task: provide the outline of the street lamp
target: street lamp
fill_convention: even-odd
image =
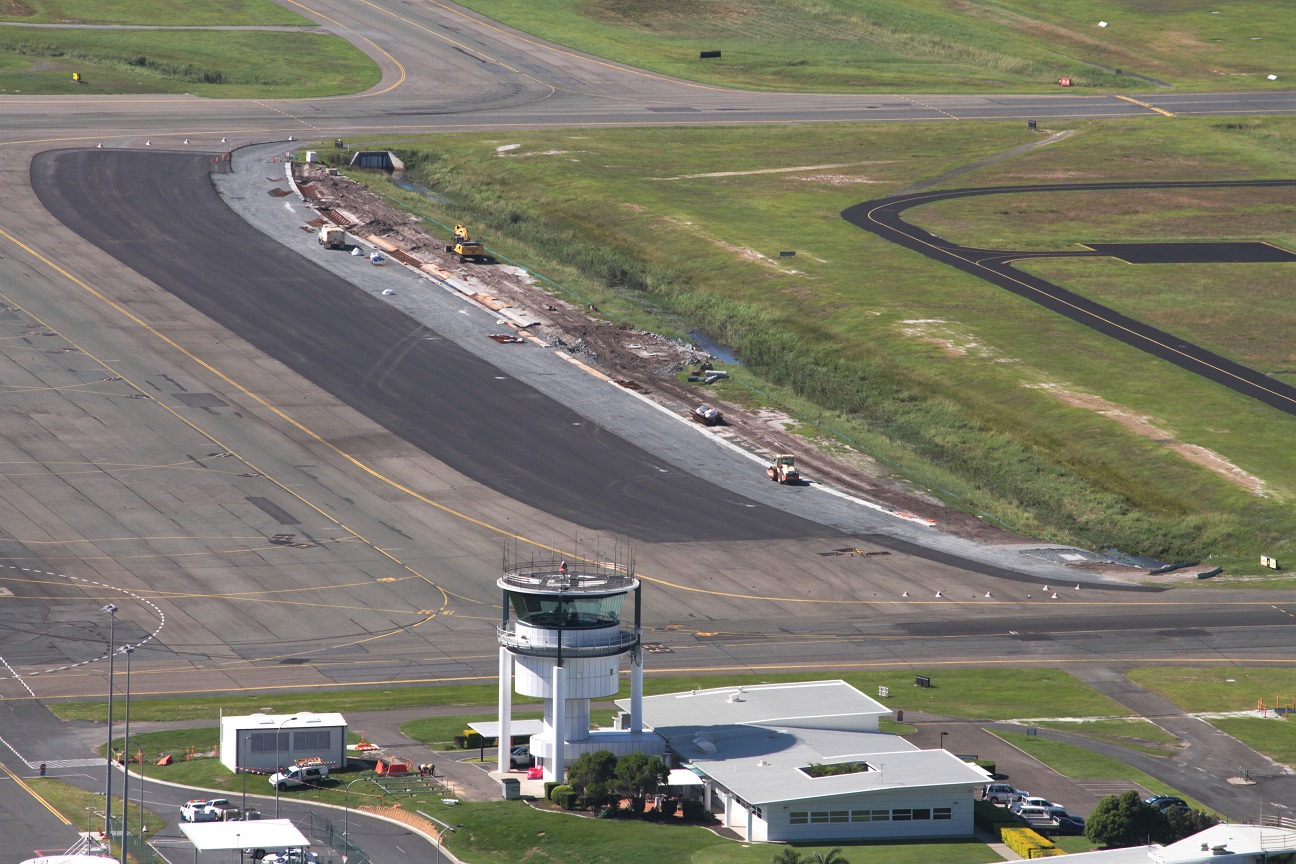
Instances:
[[[108,702],[108,718],[107,725],[108,733],[107,751],[106,755],[107,765],[105,787],[105,834],[111,839],[112,827],[111,823],[112,749],[113,707],[114,655],[115,650],[114,639],[115,617],[118,607],[110,603],[102,607],[102,611],[108,613],[110,617],[110,627],[108,657],[109,661]]]
[[[120,850],[120,864],[127,864],[127,845],[129,790],[129,758],[130,706],[131,657],[135,649],[128,645],[122,649],[126,656],[125,714],[124,721],[124,730],[123,753],[125,760],[123,771],[123,782],[122,821],[123,829]]]
[[[361,777],[353,780],[348,783],[344,790],[344,825],[342,834],[344,842],[344,846],[348,842],[349,824],[349,811],[348,807],[349,799],[349,791],[352,785],[359,782],[373,782],[378,785],[376,780],[371,777]]]
[[[945,749],[944,741],[945,737],[949,734],[947,731],[940,731],[940,745],[941,749]]]
[[[280,738],[285,724],[298,719],[299,715],[294,715],[281,721],[277,726],[276,731],[275,770],[276,774],[281,773],[281,767],[279,763],[280,749]],[[280,787],[282,784],[282,777],[275,782],[275,819],[280,818],[280,813],[279,805]],[[291,753],[291,746],[289,750]]]
[[[89,842],[92,831],[92,815],[93,797],[105,794],[101,792],[94,792],[89,797],[87,801],[87,842]]]

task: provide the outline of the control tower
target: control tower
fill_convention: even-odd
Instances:
[[[545,699],[543,731],[531,737],[530,751],[546,780],[563,781],[568,761],[586,752],[607,749],[618,755],[638,750],[653,754],[662,754],[665,744],[657,735],[642,731],[643,662],[640,634],[641,587],[631,567],[575,561],[553,560],[511,564],[506,560],[498,584],[503,591],[502,618],[499,628],[499,773],[510,771],[512,692]],[[632,685],[629,729],[589,731],[590,700],[610,698],[618,692],[620,657],[629,653]],[[626,598],[633,594],[633,621],[623,621],[621,615]]]

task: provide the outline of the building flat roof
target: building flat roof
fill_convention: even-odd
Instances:
[[[842,681],[706,690],[644,698],[644,722],[699,771],[709,776],[747,802],[756,805],[834,797],[876,791],[922,787],[965,787],[987,783],[990,776],[945,750],[920,750],[898,735],[850,730],[849,717],[864,714],[887,714],[891,711]],[[867,771],[814,778],[801,769],[817,763],[830,764],[845,762],[866,763]]]
[[[1296,830],[1271,826],[1221,823],[1151,853],[1150,860],[1156,864],[1194,864],[1229,855],[1246,854],[1255,854],[1263,851],[1272,853],[1296,851]]]
[[[526,720],[510,720],[510,736],[536,735],[543,731],[544,725],[543,721],[538,719],[530,719]],[[500,725],[498,721],[482,721],[469,723],[469,728],[486,738],[497,738],[500,734]]]
[[[344,716],[339,713],[319,713],[301,712],[297,714],[272,715],[268,714],[257,714],[238,716],[222,716],[221,721],[222,725],[229,724],[237,729],[255,729],[268,731],[304,728],[333,727],[348,726]]]
[[[197,851],[214,851],[223,850],[308,848],[312,842],[288,819],[270,819],[264,820],[194,823],[180,823],[179,829],[193,844]]]

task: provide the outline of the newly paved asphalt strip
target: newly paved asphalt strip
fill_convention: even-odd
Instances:
[[[645,540],[694,541],[836,536],[834,530],[741,498],[662,461],[444,339],[439,334],[313,263],[288,255],[219,202],[209,179],[210,159],[207,155],[97,150],[48,151],[33,160],[33,186],[49,210],[84,237],[239,336],[414,445],[483,484],[538,509],[596,529]]]
[[[1296,180],[1269,180],[1265,181],[1223,181],[1069,184],[991,187],[928,192],[864,202],[846,209],[841,216],[852,224],[941,263],[945,263],[1034,302],[1108,336],[1287,413],[1296,414],[1296,388],[1288,384],[1139,321],[1043,279],[1016,269],[1013,263],[1024,259],[1068,257],[1093,257],[1111,254],[1100,251],[1035,252],[977,249],[954,244],[903,221],[902,214],[908,208],[950,199],[993,195],[1126,190],[1133,192],[1160,189],[1210,188],[1267,188],[1296,186]],[[1222,250],[1217,259],[1210,258],[1211,243],[1190,253],[1179,249],[1183,257],[1171,259],[1205,263],[1236,261],[1236,250]]]

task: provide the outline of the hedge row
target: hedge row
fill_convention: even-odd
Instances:
[[[1001,841],[1013,851],[1024,858],[1029,859],[1066,854],[1048,839],[1029,828],[1005,827],[999,830]]]

